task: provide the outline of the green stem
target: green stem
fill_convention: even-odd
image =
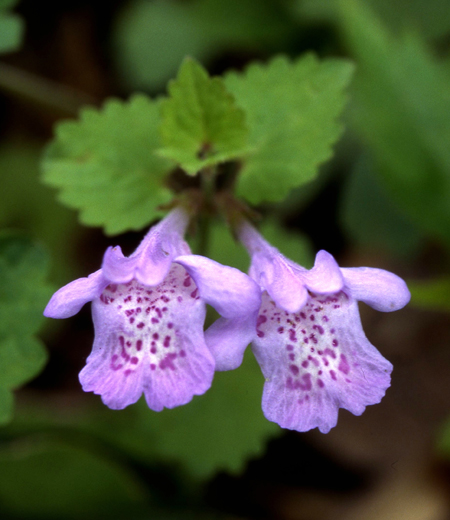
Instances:
[[[9,92],[17,97],[27,99],[39,105],[47,106],[67,114],[76,115],[81,106],[89,104],[92,105],[98,105],[98,100],[88,95],[77,90],[12,66],[0,61],[0,89]]]
[[[216,168],[209,168],[204,170],[200,173],[202,193],[203,197],[203,211],[199,218],[198,236],[199,236],[197,249],[199,254],[204,256],[208,255],[210,232],[210,227],[211,215],[213,211],[213,202],[215,191],[215,184],[217,171]]]

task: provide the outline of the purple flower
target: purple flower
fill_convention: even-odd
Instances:
[[[44,312],[45,316],[55,318],[67,318],[77,313],[86,302],[91,301],[95,333],[93,350],[80,374],[80,381],[84,390],[101,395],[104,403],[112,409],[121,409],[137,401],[143,393],[150,408],[156,411],[185,404],[196,395],[203,394],[211,385],[216,364],[211,353],[217,350],[224,352],[231,348],[244,349],[254,336],[256,320],[261,300],[259,287],[252,279],[234,268],[224,266],[201,256],[192,255],[183,237],[188,221],[187,213],[177,208],[157,225],[152,228],[134,253],[129,257],[123,257],[120,247],[108,248],[104,256],[102,268],[89,276],[69,283],[54,294]],[[221,316],[205,333],[203,329],[206,311],[205,303],[212,305]]]
[[[326,433],[337,424],[338,408],[344,408],[356,415],[362,414],[366,406],[380,402],[390,384],[391,365],[366,338],[361,325],[357,301],[363,301],[375,309],[386,312],[397,310],[408,304],[410,294],[403,280],[388,271],[369,268],[340,268],[332,256],[324,251],[319,251],[313,268],[308,270],[287,259],[276,249],[267,243],[253,227],[244,222],[238,235],[251,254],[250,276],[259,283],[262,291],[262,303],[257,322],[257,335],[252,345],[254,353],[266,379],[262,401],[263,412],[267,418],[285,428],[302,431],[318,427],[321,432]]]

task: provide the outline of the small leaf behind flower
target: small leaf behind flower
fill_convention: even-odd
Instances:
[[[160,155],[174,160],[189,174],[194,175],[200,170],[241,156],[248,151],[247,138],[248,132],[245,122],[245,112],[237,107],[231,94],[227,91],[221,78],[210,78],[201,65],[192,59],[186,59],[181,66],[177,78],[169,83],[169,97],[161,102],[161,133],[164,147],[159,151]]]

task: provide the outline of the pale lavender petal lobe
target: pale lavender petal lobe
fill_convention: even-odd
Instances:
[[[352,297],[369,305],[379,311],[388,312],[398,310],[404,307],[410,301],[410,293],[405,282],[401,278],[394,274],[385,270],[365,267],[357,268],[341,268],[345,281],[346,285],[349,289]]]
[[[356,302],[343,292],[335,295],[327,296],[314,295],[299,313],[289,313],[276,306],[267,293],[263,294],[263,302],[258,319],[258,333],[252,347],[266,379],[263,396],[263,411],[267,418],[285,428],[304,431],[317,427],[324,434],[337,424],[338,408],[344,408],[359,416],[367,405],[379,403],[390,384],[391,363],[384,359],[364,335]]]
[[[70,317],[78,313],[84,304],[98,297],[109,283],[103,276],[100,269],[86,278],[81,278],[73,281],[58,290],[51,298],[44,311],[44,316],[57,319],[62,319]]]
[[[204,341],[203,330],[205,307],[198,295],[193,281],[182,267],[174,265],[163,283],[155,287],[143,286],[135,280],[123,285],[109,286],[93,304],[93,316],[96,334],[93,350],[80,374],[80,381],[85,391],[91,391],[102,396],[103,402],[112,409],[121,409],[137,401],[143,392],[150,408],[156,411],[181,405],[190,401],[194,395],[202,394],[210,387],[214,372],[214,361]]]
[[[223,266],[215,261],[196,255],[189,255],[176,258],[175,262],[183,266],[188,272],[195,282],[202,300],[214,307],[222,317],[213,324],[205,333],[206,342],[212,353],[216,362],[216,370],[228,370],[236,368],[241,364],[244,351],[255,335],[256,319],[261,300],[261,292],[259,286],[249,277],[235,268]]]
[[[305,286],[305,280],[302,276],[307,270],[295,264],[283,256],[276,248],[272,246],[247,222],[242,222],[239,231],[239,237],[242,242],[248,249],[252,259],[249,274],[263,289],[267,291],[280,307],[290,312],[296,312],[306,303],[307,297],[307,290]],[[312,280],[313,284],[315,280],[313,276]]]
[[[305,280],[305,283],[309,290],[322,294],[337,292],[343,288],[344,284],[344,280],[339,266],[331,254],[323,250],[322,250],[317,253],[314,267],[305,273],[301,272],[300,276]]]
[[[121,284],[136,279],[142,284],[151,286],[161,284],[169,271],[173,260],[177,256],[190,253],[189,247],[183,239],[183,234],[188,222],[188,216],[181,208],[177,208],[155,226],[151,228],[134,253],[129,258],[123,255],[120,247],[108,248],[104,256],[102,267],[105,277],[114,283]]]

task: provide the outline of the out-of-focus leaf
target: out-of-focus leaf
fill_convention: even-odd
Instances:
[[[358,73],[355,83],[356,108],[353,113],[353,124],[373,151],[386,184],[397,203],[421,228],[450,243],[450,87],[450,73],[434,60],[419,38],[410,34],[398,40],[391,37],[374,16],[360,3],[349,0],[341,3],[342,24],[349,44],[358,62]]]
[[[183,58],[190,56],[204,62],[224,51],[243,49],[247,51],[270,48],[286,40],[287,28],[278,1],[268,0],[262,2],[251,0],[192,0],[188,2],[173,0],[158,0],[150,2],[146,0],[138,0],[127,3],[124,9],[119,12],[113,33],[114,47],[118,68],[123,82],[133,89],[150,89],[161,88],[167,80],[174,76]]]
[[[128,468],[102,456],[81,448],[72,446],[46,438],[38,438],[30,437],[4,445],[0,453],[0,513],[3,519],[10,515],[21,518],[39,518],[53,520],[88,518],[117,518],[117,515],[128,513],[128,518],[132,518],[133,512],[145,503],[145,496],[140,484]]]
[[[14,51],[18,49],[22,41],[24,29],[23,20],[18,16],[14,14],[5,14],[0,12],[0,53],[5,53]]]
[[[152,463],[156,461],[176,463],[195,478],[204,479],[218,471],[240,472],[248,459],[259,455],[264,449],[267,439],[281,430],[277,425],[266,420],[262,414],[261,405],[262,388],[264,380],[260,370],[249,350],[242,366],[233,371],[216,373],[211,389],[203,395],[195,397],[191,403],[174,409],[156,413],[148,409],[143,399],[136,405],[121,412],[113,412],[106,410],[97,410],[90,420],[83,423],[85,427],[125,450],[143,462]]]
[[[46,246],[52,255],[51,279],[62,284],[73,277],[76,260],[76,246],[81,230],[76,221],[76,216],[74,212],[60,205],[55,199],[53,193],[39,182],[39,162],[42,148],[35,143],[20,142],[5,142],[0,148],[0,228],[16,228],[22,230]]]
[[[408,287],[411,293],[411,304],[417,307],[430,309],[433,310],[450,311],[450,277],[441,277],[441,278],[425,281],[408,281]]]
[[[437,446],[438,452],[443,455],[446,459],[450,459],[450,418],[448,418],[439,434],[437,442]]]
[[[247,131],[244,112],[236,106],[232,96],[226,90],[222,80],[218,78],[210,78],[201,65],[191,59],[186,59],[181,66],[177,78],[169,83],[169,97],[161,102],[161,133],[164,146],[158,153],[163,156],[175,161],[188,173],[193,175],[202,169],[239,156],[247,152]]]
[[[373,162],[366,156],[362,156],[356,163],[347,182],[341,206],[340,219],[345,230],[354,241],[363,247],[375,249],[386,249],[392,254],[397,254],[404,257],[409,257],[417,252],[422,238],[416,228],[399,210],[376,175]]]
[[[48,269],[48,260],[45,252],[25,238],[10,234],[2,233],[0,237],[0,392],[4,394],[24,383],[36,375],[44,366],[47,356],[45,349],[41,342],[33,336],[37,331],[43,320],[42,312],[52,292],[52,288],[48,286],[45,280]],[[0,410],[0,416],[5,422],[10,418],[12,398],[8,395]]]
[[[395,0],[364,0],[391,30],[398,31],[405,29],[413,29],[420,30],[425,37],[433,39],[442,37],[450,32],[450,12],[448,0]],[[295,0],[293,8],[301,20],[310,21],[308,20],[335,22],[338,17],[338,0]]]
[[[0,53],[5,53],[17,50],[22,42],[24,30],[24,24],[22,18],[15,14],[8,12],[11,9],[17,4],[17,0],[0,0]]]
[[[59,189],[59,200],[68,207],[79,209],[81,222],[87,225],[103,226],[107,234],[115,234],[129,230],[140,230],[162,213],[157,207],[170,201],[171,194],[165,183],[165,177],[174,164],[154,153],[160,146],[158,131],[159,120],[158,103],[142,95],[136,95],[127,102],[112,99],[106,102],[102,110],[87,108],[82,110],[78,121],[64,121],[56,127],[56,137],[48,147],[42,163],[44,172],[43,179],[45,183]]]
[[[0,386],[0,425],[6,424],[12,419],[13,409],[13,396],[12,392],[8,389]]]
[[[237,192],[255,205],[265,201],[279,201],[285,198],[293,188],[312,180],[317,174],[319,165],[332,156],[332,146],[341,134],[342,125],[336,121],[343,109],[346,99],[344,91],[352,75],[353,65],[345,60],[333,59],[320,61],[313,55],[307,55],[293,62],[283,57],[277,57],[267,65],[251,64],[244,73],[228,73],[225,78],[225,84],[235,97],[237,104],[245,110],[250,133],[249,142],[252,152],[244,162],[238,178]]]

